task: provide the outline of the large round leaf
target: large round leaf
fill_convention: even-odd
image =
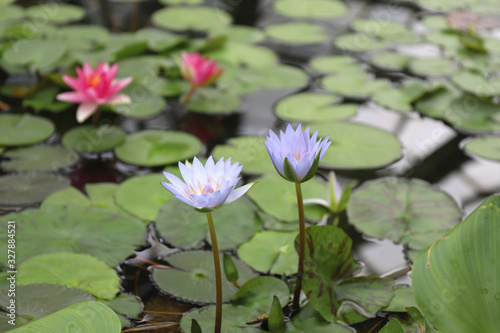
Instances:
[[[289,89],[301,87],[306,85],[308,81],[308,77],[305,72],[298,68],[293,66],[285,65],[278,65],[263,70],[261,76],[261,89]]]
[[[385,40],[381,40],[375,39],[366,34],[360,33],[351,33],[349,34],[345,34],[337,38],[334,43],[340,49],[346,51],[357,52],[361,52],[374,51],[388,47],[389,42]]]
[[[115,298],[111,300],[98,300],[103,303],[112,309],[119,314],[124,315],[130,318],[135,318],[142,312],[143,308],[143,304],[137,296],[133,296],[125,293],[121,293],[120,295]]]
[[[309,44],[322,43],[328,41],[330,37],[326,32],[323,26],[307,23],[297,23],[294,22],[290,23],[281,23],[270,25],[265,28],[265,34],[272,39],[281,42],[297,44]]]
[[[190,30],[199,31],[204,31],[229,25],[231,21],[231,17],[224,11],[219,9],[208,7],[201,7],[170,7],[159,10],[154,13],[151,19],[154,24],[160,27],[176,31],[186,31]]]
[[[427,88],[425,84],[419,81],[407,80],[401,86],[393,88],[381,89],[375,92],[373,96],[373,101],[384,107],[397,111],[404,112],[409,112],[413,111],[412,103],[422,96],[426,91]]]
[[[426,319],[441,332],[455,332],[459,333],[474,332],[496,332],[500,324],[500,260],[499,256],[500,252],[500,195],[496,194],[488,198],[462,222],[419,255],[413,266],[412,282],[415,299]]]
[[[223,35],[227,37],[228,41],[236,42],[251,43],[256,43],[261,42],[264,38],[263,32],[259,29],[254,27],[241,25],[234,25],[226,27],[215,29],[209,32],[211,36]]]
[[[276,173],[274,174],[266,174],[259,180],[259,184],[246,194],[266,213],[280,220],[292,222],[298,220],[298,210],[296,192],[294,184],[285,180]],[[301,184],[304,199],[323,197],[327,191],[325,184],[315,178]],[[324,211],[321,207],[305,206],[305,212],[306,218],[314,221],[318,221],[323,217]]]
[[[78,6],[68,4],[58,3],[56,5],[48,3],[42,4],[44,3],[29,7],[26,11],[26,15],[30,18],[36,22],[41,21],[47,21],[52,22],[58,24],[62,24],[72,22],[79,21],[85,16],[85,12],[83,8]]]
[[[173,197],[173,195],[161,185],[161,181],[167,181],[163,174],[151,174],[147,175],[133,177],[128,179],[119,186],[115,193],[115,200],[117,205],[126,212],[147,221],[155,221],[159,210],[162,205]]]
[[[16,258],[19,263],[40,253],[52,253],[65,251],[79,253],[88,253],[104,261],[111,266],[116,266],[132,253],[135,247],[143,243],[144,227],[140,221],[123,213],[95,207],[63,206],[52,206],[48,205],[41,209],[26,210],[22,212],[6,215],[0,219],[0,224],[6,227],[8,221],[13,220],[17,222],[17,242],[22,245],[16,250]],[[7,242],[7,235],[0,235],[0,240]],[[3,263],[7,262],[7,253],[2,258]]]
[[[215,291],[215,282],[214,263],[211,251],[191,251],[179,253],[163,258],[176,268],[168,269],[153,267],[152,278],[155,284],[163,291],[180,298],[190,301],[200,303],[215,303],[216,294]],[[242,285],[247,281],[256,276],[254,272],[240,260],[233,258],[239,274],[238,284]],[[236,293],[238,288],[228,281],[223,273],[222,276],[222,283],[223,301],[230,301]],[[221,267],[222,265],[222,255],[221,257]]]
[[[234,305],[249,307],[253,308],[260,314],[269,312],[272,302],[273,296],[277,296],[283,306],[288,303],[290,296],[290,290],[286,283],[282,280],[269,276],[258,276],[246,282],[237,292],[233,298],[232,303]]]
[[[127,163],[140,166],[160,166],[170,164],[182,160],[193,157],[201,151],[202,145],[200,141],[192,135],[186,133],[160,130],[145,130],[129,135],[122,144],[114,150],[118,158]]]
[[[398,139],[392,134],[377,128],[361,124],[342,122],[335,123],[316,125],[319,135],[325,137],[329,135],[332,143],[320,163],[320,166],[336,169],[350,170],[369,169],[375,169],[384,167],[398,160],[401,156],[401,145]]]
[[[237,95],[212,88],[202,88],[197,90],[185,107],[190,111],[206,114],[227,114],[235,112],[241,104],[241,100]]]
[[[311,68],[321,73],[327,73],[359,71],[361,68],[356,62],[355,58],[343,55],[334,55],[332,56],[329,55],[325,56],[320,56],[312,60],[310,63]]]
[[[70,180],[66,177],[59,175],[43,174],[29,173],[27,174],[14,174],[0,177],[0,206],[11,206],[30,205],[39,203],[52,193],[70,186]]]
[[[113,126],[105,126],[97,127],[93,125],[85,125],[83,126],[79,126],[72,129],[65,133],[62,139],[62,144],[78,152],[89,153],[97,153],[110,150],[120,144],[125,139],[126,133],[120,128]]]
[[[374,54],[371,58],[371,64],[383,70],[394,71],[403,71],[407,67],[409,62],[413,58],[407,55],[392,51],[384,52]]]
[[[62,332],[67,331],[69,327],[76,327],[83,332],[96,332],[117,333],[121,332],[121,328],[120,321],[115,312],[105,305],[99,302],[93,301],[73,304],[48,316],[16,329],[11,332],[16,333],[49,332]]]
[[[55,97],[62,91],[57,87],[50,87],[40,90],[31,96],[24,98],[23,102],[23,106],[30,107],[37,111],[41,111],[60,112],[65,110],[69,108],[72,104],[64,102],[58,101]]]
[[[500,137],[494,136],[487,136],[485,137],[480,137],[465,141],[463,145],[463,148],[467,153],[484,158],[495,161],[500,161]]]
[[[367,99],[374,93],[377,91],[386,91],[388,87],[387,81],[382,79],[374,79],[367,74],[361,71],[354,72],[350,72],[341,72],[328,75],[322,79],[321,84],[328,91],[352,98],[357,99]],[[338,83],[342,81],[342,85]]]
[[[210,241],[206,216],[194,210],[193,208],[178,200],[171,200],[163,205],[156,220],[156,227],[162,236],[164,240],[176,247],[186,249],[194,248],[204,240]],[[221,208],[212,213],[217,233],[218,244],[220,250],[233,249],[250,238],[253,234],[262,229],[262,222],[259,217],[255,214],[255,209],[249,200],[245,198],[241,198],[235,202]]]
[[[409,68],[413,73],[430,76],[437,75],[450,75],[458,71],[458,67],[456,63],[452,60],[445,58],[433,58],[429,59],[417,58],[412,60],[409,64]]]
[[[111,300],[119,292],[120,280],[115,270],[102,261],[90,255],[66,252],[58,252],[56,253],[43,254],[32,257],[22,263],[18,268],[17,278],[16,282],[20,285],[39,283],[58,284],[73,288],[82,289],[99,298]]]
[[[128,94],[132,96],[132,102],[129,104],[117,105],[113,107],[115,112],[126,117],[135,118],[148,118],[159,114],[166,108],[167,104],[165,99],[150,92],[147,87],[144,87],[138,84],[134,84],[128,86],[123,92],[124,94]]]
[[[257,68],[266,68],[276,63],[277,59],[276,55],[273,52],[266,48],[254,45],[250,45],[246,43],[236,42],[227,42],[221,47],[208,52],[205,54],[212,59],[230,63],[234,65],[240,65]]]
[[[424,249],[458,223],[461,217],[461,211],[454,201],[449,195],[434,188],[429,184],[419,180],[408,180],[393,178],[386,178],[369,183],[356,191],[352,194],[348,209],[350,223],[368,236],[373,237],[390,239],[396,243],[403,243],[411,250],[419,251]]]
[[[286,232],[282,231],[263,231],[254,235],[249,241],[238,248],[238,256],[247,264],[256,270],[264,273],[293,275],[297,270],[298,256],[294,248],[293,243],[298,233],[297,231]]]
[[[278,117],[291,121],[306,122],[323,122],[340,120],[354,116],[357,112],[357,106],[353,104],[338,105],[340,99],[339,96],[316,93],[301,93],[285,97],[276,104],[275,111]]]
[[[55,128],[51,121],[41,117],[33,116],[28,114],[20,115],[5,114],[0,116],[0,145],[5,146],[15,146],[32,144],[46,140],[54,133]]]
[[[306,1],[298,0],[279,0],[273,3],[275,11],[281,14],[292,17],[297,18],[322,19],[330,19],[344,15],[347,11],[347,7],[343,2],[327,0],[310,0]]]
[[[462,132],[469,133],[483,133],[500,132],[500,110],[498,105],[490,101],[473,96],[464,96],[454,101],[450,108],[444,115],[444,120],[448,121],[454,128]]]
[[[36,171],[40,172],[49,171],[55,172],[55,171],[69,167],[75,164],[78,160],[78,155],[71,151],[58,146],[41,145],[43,146],[36,146],[7,151],[3,156],[8,158],[10,160],[3,161],[1,164],[2,169],[21,172],[31,172]]]
[[[67,50],[67,45],[63,40],[55,39],[50,39],[34,38],[36,39],[22,40],[18,41],[10,48],[3,53],[2,61],[9,67],[9,65],[20,66],[31,71],[49,72],[57,67],[57,61],[61,59]]]
[[[242,172],[248,174],[258,174],[275,172],[275,169],[269,156],[264,144],[265,139],[260,137],[239,137],[235,138],[232,138],[227,141],[226,145],[217,145],[213,151],[214,159],[218,160],[223,157],[227,158],[231,156],[233,161],[238,161],[244,166]]]

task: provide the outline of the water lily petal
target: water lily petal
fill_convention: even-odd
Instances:
[[[80,104],[77,110],[76,118],[79,123],[82,123],[87,119],[93,114],[95,113],[99,106],[100,105],[90,102],[85,102],[81,104]]]

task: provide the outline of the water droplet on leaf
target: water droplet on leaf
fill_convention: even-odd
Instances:
[[[480,291],[481,293],[485,295],[486,294],[488,294],[488,289],[486,288],[482,288]]]

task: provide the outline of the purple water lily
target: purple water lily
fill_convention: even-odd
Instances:
[[[292,182],[299,183],[309,180],[313,177],[317,169],[319,162],[323,157],[331,142],[327,138],[317,140],[317,131],[310,138],[309,131],[309,126],[303,133],[300,123],[295,131],[289,124],[284,134],[281,130],[279,139],[275,133],[270,130],[265,145],[274,165],[276,169],[282,177]]]
[[[241,178],[239,175],[242,169],[239,163],[231,164],[231,157],[225,162],[223,157],[215,164],[211,155],[206,162],[205,166],[195,157],[192,164],[178,162],[183,181],[171,173],[164,172],[165,176],[170,183],[162,182],[162,185],[173,194],[176,198],[200,211],[205,212],[215,210],[221,206],[226,205],[234,201],[246,193],[254,184],[253,183],[234,189]]]

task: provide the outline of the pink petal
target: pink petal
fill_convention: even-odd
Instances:
[[[64,92],[62,93],[61,93],[56,96],[57,100],[65,102],[68,102],[78,104],[89,101],[88,100],[86,96],[79,92]]]
[[[69,86],[73,89],[77,91],[79,90],[83,90],[85,87],[82,83],[81,81],[76,78],[72,77],[68,75],[63,75],[63,81]]]
[[[85,76],[86,78],[94,73],[94,71],[92,67],[88,61],[85,61],[83,65],[83,72]]]
[[[126,78],[120,79],[111,84],[109,88],[108,93],[110,96],[115,94],[127,86],[132,82],[133,78],[132,77],[128,77]]]
[[[84,102],[78,107],[76,116],[79,123],[82,123],[87,119],[93,114],[95,113],[99,106],[100,105],[90,102]]]
[[[106,104],[115,105],[126,104],[130,104],[131,102],[131,100],[129,96],[121,94],[118,94],[109,99],[108,100]]]

